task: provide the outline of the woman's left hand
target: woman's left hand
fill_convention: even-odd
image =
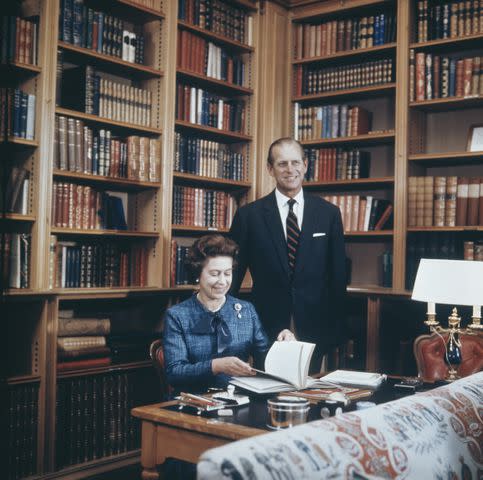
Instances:
[[[295,341],[296,339],[295,335],[289,330],[288,329],[284,329],[278,334],[277,341]]]

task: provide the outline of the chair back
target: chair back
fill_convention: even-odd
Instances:
[[[149,350],[150,357],[153,365],[158,374],[160,381],[161,387],[162,399],[165,400],[168,396],[171,393],[172,389],[169,384],[168,384],[164,366],[164,352],[163,348],[162,339],[155,339],[151,344]]]
[[[448,334],[441,334],[433,333],[428,335],[422,335],[416,338],[414,345],[414,352],[419,374],[424,381],[431,382],[442,380],[446,378],[448,371],[448,366],[445,361],[446,343],[448,339]],[[478,332],[472,335],[470,334],[460,334],[462,363],[456,368],[460,377],[464,377],[483,370],[483,335]]]

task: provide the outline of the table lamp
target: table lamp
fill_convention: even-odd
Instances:
[[[446,360],[449,366],[448,376],[447,380],[451,381],[457,379],[458,375],[455,367],[461,363],[461,345],[459,337],[460,333],[471,334],[477,334],[483,330],[481,322],[481,306],[483,302],[483,262],[479,261],[428,259],[422,258],[419,265],[411,298],[414,300],[427,302],[427,318],[425,323],[431,331],[441,335],[443,333],[448,334],[448,339],[446,343]],[[455,307],[448,319],[448,328],[442,328],[436,318],[435,307],[436,303],[452,305],[473,306],[472,322],[465,328],[461,328],[460,324],[461,320]]]

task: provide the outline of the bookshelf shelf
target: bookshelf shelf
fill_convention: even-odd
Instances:
[[[173,172],[173,178],[175,182],[180,184],[185,183],[189,184],[196,183],[202,185],[211,186],[215,186],[220,188],[229,189],[247,189],[251,187],[251,183],[246,181],[241,181],[217,178],[209,177],[202,176],[188,173],[177,172]]]
[[[95,298],[96,299],[119,299],[142,295],[161,293],[165,290],[156,287],[106,287],[84,288],[72,288],[56,289],[50,290],[51,293],[58,296],[62,300],[78,300]]]
[[[411,297],[411,292],[404,290],[398,290],[388,287],[383,287],[375,285],[362,285],[352,284],[347,287],[347,293],[354,295],[360,294],[365,295],[376,295],[406,297]]]
[[[205,227],[192,226],[180,225],[172,225],[172,231],[175,235],[176,233],[185,234],[194,234],[196,235],[202,233],[207,233],[205,234],[214,233],[228,233],[229,229],[227,228]]]
[[[222,130],[213,127],[203,126],[180,120],[176,120],[175,125],[176,127],[194,132],[209,134],[211,138],[221,141],[229,142],[252,141],[252,136],[240,133]]]
[[[377,230],[372,231],[352,231],[344,232],[344,236],[347,237],[392,237],[394,234],[393,230]]]
[[[134,1],[128,0],[88,0],[91,6],[96,6],[96,8],[100,8],[108,10],[112,14],[127,17],[136,23],[153,21],[154,20],[163,20],[165,17],[164,13],[160,10],[148,7]]]
[[[334,54],[326,56],[310,57],[291,61],[293,65],[318,63],[316,64],[329,63],[334,63],[340,60],[354,60],[365,59],[368,57],[377,57],[381,54],[385,54],[389,53],[393,55],[396,50],[396,44],[394,42],[378,46],[367,48],[344,51],[338,52]]]
[[[454,165],[477,164],[481,164],[483,161],[483,151],[478,152],[454,152],[430,153],[412,154],[408,156],[408,161],[429,166],[449,166]]]
[[[188,80],[193,84],[201,87],[216,88],[216,92],[220,94],[235,95],[252,95],[254,91],[250,88],[241,86],[228,82],[220,80],[193,72],[185,69],[177,68],[177,76],[181,79]]]
[[[409,104],[410,108],[423,110],[428,112],[435,111],[447,111],[481,107],[483,104],[483,95],[476,97],[470,97],[466,98],[460,97],[452,97],[421,101],[416,101]]]
[[[113,178],[104,176],[61,170],[54,169],[53,174],[53,178],[68,179],[73,179],[82,183],[95,184],[99,184],[105,186],[106,188],[117,189],[124,191],[132,191],[155,190],[161,187],[160,182],[151,182],[139,181],[122,178]]]
[[[92,476],[96,476],[113,469],[116,469],[139,463],[140,459],[140,449],[136,449],[124,453],[101,458],[93,461],[87,462],[81,464],[81,472],[79,472],[79,464],[67,467],[59,470],[50,476],[44,476],[41,478],[69,478],[73,480]],[[29,480],[35,480],[35,477],[29,477]]]
[[[41,379],[42,378],[38,375],[24,375],[20,376],[16,376],[10,377],[5,382],[9,385],[15,385],[29,383],[40,383]]]
[[[306,140],[299,142],[305,146],[330,145],[335,144],[355,144],[368,145],[389,144],[394,142],[395,136],[394,131],[387,131],[389,132],[377,133],[372,133],[350,137],[330,138],[324,138],[313,140]]]
[[[206,38],[223,44],[226,48],[243,53],[249,53],[254,51],[254,48],[248,45],[231,39],[222,35],[218,34],[197,26],[191,24],[182,20],[178,20],[178,27],[194,32]]]
[[[423,42],[410,43],[410,48],[417,50],[422,50],[431,49],[431,51],[438,51],[442,50],[447,51],[452,51],[464,49],[481,47],[483,40],[483,33],[482,33],[459,37],[454,37]]]
[[[51,228],[51,233],[53,234],[65,236],[87,236],[110,237],[143,238],[159,238],[159,232],[143,232],[123,230],[86,230],[78,229],[60,228],[54,227],[56,228]]]
[[[309,182],[304,182],[304,188],[309,189],[342,189],[340,188],[347,189],[372,188],[389,188],[394,186],[394,177],[390,177],[370,178],[364,178],[348,180],[341,180]]]
[[[36,217],[34,215],[30,215],[14,213],[5,213],[7,214],[0,216],[0,221],[16,222],[23,223],[32,223],[36,221]]]
[[[254,1],[250,0],[229,0],[228,4],[229,3],[230,3],[236,6],[244,8],[251,11],[255,12],[257,11],[257,7]]]
[[[161,135],[161,129],[123,122],[118,121],[78,111],[60,107],[56,107],[55,111],[57,114],[64,115],[83,120],[93,124],[110,126],[114,128],[124,129],[124,131],[137,132],[149,135]]]
[[[10,136],[8,136],[6,141],[4,140],[1,141],[0,146],[10,145],[11,146],[15,146],[18,148],[28,148],[33,149],[38,147],[40,143],[36,140],[30,140],[18,137]]]
[[[476,226],[456,226],[452,227],[448,226],[436,227],[438,226],[418,227],[408,227],[407,230],[409,232],[483,232],[483,226],[479,226],[475,225]]]
[[[18,62],[9,62],[11,63],[0,64],[0,73],[7,75],[12,75],[12,74],[16,75],[27,76],[36,75],[42,72],[42,68],[39,66],[31,64],[27,64]]]
[[[389,94],[394,94],[396,88],[396,84],[392,82],[387,84],[370,86],[353,89],[349,89],[339,90],[310,95],[303,95],[294,97],[292,101],[294,102],[307,103],[314,103],[321,100],[330,99],[334,99],[344,97],[359,98],[363,97],[366,98],[371,98],[388,95]]]
[[[83,369],[60,372],[56,375],[58,379],[69,378],[86,375],[100,374],[122,370],[124,371],[145,368],[152,367],[152,364],[150,360],[144,360],[135,362],[123,363],[116,364],[114,363],[108,366],[88,368]]]
[[[75,58],[77,64],[86,63],[92,64],[96,66],[108,66],[110,71],[113,73],[119,72],[118,73],[142,79],[151,78],[159,78],[163,76],[163,72],[148,66],[125,61],[117,57],[99,53],[91,49],[80,47],[61,41],[59,41],[59,47],[69,55]]]

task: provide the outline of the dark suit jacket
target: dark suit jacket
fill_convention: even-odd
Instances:
[[[239,209],[236,214],[229,234],[240,246],[239,261],[232,288],[233,292],[237,293],[248,266],[253,279],[252,300],[270,340],[274,340],[279,331],[290,326],[290,320],[293,313],[296,332],[300,340],[316,343],[318,347],[314,356],[318,358],[341,340],[343,329],[343,304],[346,288],[344,235],[339,208],[321,198],[304,193],[304,212],[294,274],[290,277],[288,264],[287,245],[274,191],[268,195]]]

